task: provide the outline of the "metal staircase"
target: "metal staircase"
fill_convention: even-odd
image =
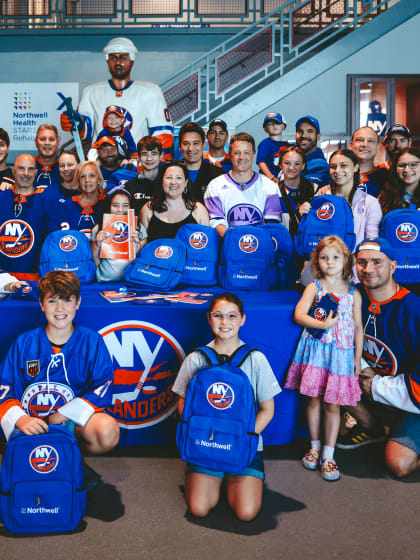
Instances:
[[[375,36],[373,20],[384,21],[388,31],[413,16],[420,11],[420,1],[414,0],[283,0],[281,6],[254,24],[238,33],[160,84],[165,96],[174,123],[179,126],[192,120],[204,125],[214,118],[221,116],[231,109],[245,104],[252,97],[258,101],[258,92],[276,82],[292,70],[302,65],[308,67],[315,55],[349,35],[362,30],[361,38],[353,48],[353,52],[379,37],[383,30],[382,26],[377,26]],[[341,60],[353,53],[341,48],[336,51]],[[312,76],[308,75],[307,82]]]

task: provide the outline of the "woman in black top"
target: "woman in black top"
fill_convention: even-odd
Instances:
[[[156,179],[154,193],[151,200],[142,207],[140,214],[140,221],[147,231],[147,242],[161,238],[174,238],[179,228],[186,223],[196,223],[209,226],[209,216],[203,204],[192,199],[190,192],[190,187],[188,171],[184,163],[179,160],[173,160],[162,165]]]

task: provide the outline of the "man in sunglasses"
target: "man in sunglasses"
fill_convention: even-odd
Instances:
[[[34,182],[37,172],[35,159],[30,154],[21,154],[16,159],[12,170],[15,181],[14,187],[0,192],[0,268],[12,274],[20,280],[34,280],[38,278],[37,270],[41,245],[48,231],[49,217],[49,211],[48,198],[43,194],[44,189],[34,187]]]

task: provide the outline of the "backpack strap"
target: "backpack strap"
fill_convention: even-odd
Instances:
[[[239,368],[242,364],[251,353],[257,349],[251,347],[247,344],[243,344],[230,356],[218,354],[214,349],[208,346],[204,346],[196,348],[195,351],[200,353],[204,357],[206,361],[208,366],[213,365],[218,365],[224,363],[228,363]]]
[[[289,215],[290,221],[290,232],[292,236],[296,235],[298,228],[299,221],[294,210],[287,192],[284,186],[284,182],[280,183],[280,188],[281,194],[286,206]]]

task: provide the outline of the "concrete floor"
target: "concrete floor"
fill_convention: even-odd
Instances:
[[[301,438],[289,446],[265,447],[266,483],[263,508],[256,520],[246,523],[237,521],[223,500],[207,518],[199,520],[187,515],[183,497],[183,466],[172,447],[119,448],[112,456],[88,458],[88,463],[101,473],[103,481],[89,502],[85,518],[75,533],[37,536],[13,536],[0,526],[0,558],[4,560],[25,558],[29,560],[118,559],[131,560],[179,558],[183,560],[249,560],[275,558],[288,559],[335,559],[371,558],[385,560],[401,557],[405,560],[418,559],[419,532],[418,528],[420,471],[402,481],[389,477],[383,466],[383,444],[377,444],[351,451],[337,450],[336,458],[342,473],[341,480],[332,484],[323,481],[319,472],[308,472],[300,465],[300,458],[306,449],[306,440]]]

